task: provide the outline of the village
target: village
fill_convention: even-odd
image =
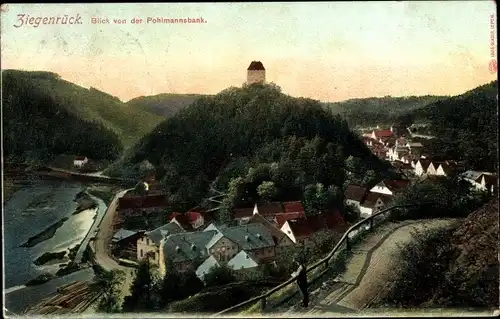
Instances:
[[[233,225],[224,225],[216,223],[213,211],[195,208],[185,212],[169,212],[165,194],[152,173],[138,187],[119,198],[117,216],[114,221],[111,249],[115,258],[125,264],[133,264],[146,259],[159,270],[160,274],[164,276],[168,267],[173,267],[180,272],[193,270],[201,280],[214,267],[225,265],[239,272],[255,272],[264,264],[275,264],[280,257],[289,253],[292,248],[311,247],[315,241],[311,239],[318,233],[326,231],[337,234],[339,239],[349,226],[339,209],[332,207],[322,214],[308,216],[301,201],[255,203],[253,207],[237,208],[233,210]],[[390,162],[402,175],[402,179],[381,181],[375,186],[368,188],[364,185],[348,184],[345,190],[345,203],[358,212],[358,219],[366,218],[381,210],[390,206],[394,197],[413,183],[438,176],[457,177],[467,180],[478,190],[490,193],[496,192],[497,177],[494,173],[469,171],[454,159],[442,160],[435,160],[426,153],[422,143],[412,141],[410,129],[394,126],[388,129],[376,129],[363,134],[362,139],[375,155]],[[146,220],[156,220],[146,229],[134,228],[130,220]],[[163,221],[165,224],[151,228]]]

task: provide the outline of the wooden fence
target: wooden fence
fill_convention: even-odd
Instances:
[[[388,213],[396,209],[413,207],[416,205],[400,205],[387,208],[376,213],[356,223],[347,230],[339,241],[328,255],[311,266],[307,268],[306,272],[308,277],[315,276],[309,282],[317,281],[320,278],[329,270],[329,266],[334,260],[335,255],[339,253],[342,248],[349,250],[356,239],[366,231],[372,230],[375,225],[384,222],[387,218]],[[300,268],[292,274],[291,278],[279,285],[263,294],[250,299],[220,312],[213,316],[217,316],[234,312],[253,305],[260,301],[261,311],[265,311],[268,307],[267,303],[271,296],[285,293],[284,298],[280,298],[278,305],[290,299],[297,293],[297,289],[291,289],[297,280],[298,275],[301,269]],[[290,293],[286,294],[285,289],[289,289]],[[378,222],[374,221],[378,217]]]

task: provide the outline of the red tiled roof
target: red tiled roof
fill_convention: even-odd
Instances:
[[[389,137],[391,137],[393,135],[391,131],[392,130],[377,130],[379,131],[374,131],[376,138]]]
[[[249,223],[258,223],[264,225],[265,228],[269,230],[272,235],[275,242],[276,243],[286,234],[282,232],[282,231],[275,226],[261,215],[259,214],[255,214],[250,218]]]
[[[202,215],[198,212],[189,211],[191,212],[186,212],[184,215],[189,222],[192,223],[197,222],[195,221],[202,217]]]
[[[262,62],[258,61],[252,61],[247,70],[265,70],[264,66],[263,66]]]
[[[304,208],[303,204],[299,201],[295,201],[291,202],[285,202],[281,205],[283,205],[283,212],[286,213],[304,213]]]
[[[305,213],[303,212],[298,212],[294,213],[286,213],[278,214],[275,216],[277,225],[281,228],[285,222],[289,220],[301,218],[305,216]]]
[[[351,200],[357,201],[361,201],[365,195],[367,191],[365,187],[357,185],[351,184],[349,184],[345,192],[345,198]]]

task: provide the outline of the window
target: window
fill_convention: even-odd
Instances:
[[[155,260],[156,258],[156,253],[154,252],[152,252],[151,256],[152,254],[152,260]]]
[[[142,259],[143,255],[143,251],[141,248],[140,252],[140,256]]]
[[[149,245],[149,239],[147,237],[146,241],[146,245]]]

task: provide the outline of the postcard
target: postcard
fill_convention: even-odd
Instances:
[[[499,314],[498,221],[498,144],[497,19],[495,1],[347,1],[343,2],[217,3],[157,3],[1,4],[1,75],[4,316],[99,316],[139,317],[214,316],[422,316]]]

